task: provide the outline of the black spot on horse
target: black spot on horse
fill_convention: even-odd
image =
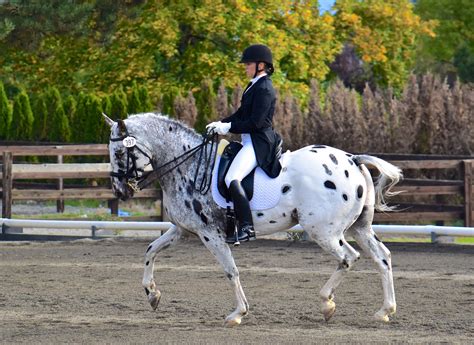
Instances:
[[[177,171],[180,175],[182,175],[182,172],[180,168],[178,166]]]
[[[356,157],[358,156],[352,158],[352,159],[357,166],[359,166],[361,164],[358,158]]]
[[[189,201],[187,200],[185,200],[185,206],[190,209],[191,209],[191,205]]]
[[[346,152],[346,156],[351,157],[354,155],[347,153]]]
[[[178,188],[179,192],[182,192],[182,189],[180,185]]]
[[[228,273],[227,276],[228,279],[231,280],[232,280],[233,276],[232,274]]]
[[[291,186],[287,185],[286,185],[282,187],[282,193],[284,194],[288,193],[291,189]]]
[[[169,131],[171,132],[173,130],[172,126],[169,126]]]
[[[314,149],[309,150],[314,153],[318,153],[318,151]]]
[[[331,153],[329,156],[333,163],[336,165],[338,164],[337,158],[334,156],[335,155]]]
[[[151,250],[152,246],[150,245],[147,249],[146,253],[147,253]]]
[[[339,240],[339,245],[342,246],[343,246],[343,241],[341,240]]]
[[[348,200],[348,196],[345,194],[342,195],[342,196],[345,201],[347,201]]]
[[[150,291],[146,288],[144,288],[146,295],[149,295]]]
[[[287,167],[283,167],[282,170],[282,172],[286,172],[287,171]]]
[[[259,212],[258,214],[257,212],[257,217],[262,217],[265,215],[263,213]]]
[[[326,164],[323,164],[323,166],[325,170],[326,174],[331,175],[332,175],[332,171],[330,170]]]
[[[186,151],[186,147],[187,146],[183,145],[183,151]]]
[[[193,208],[196,214],[200,215],[201,211],[202,211],[202,207],[201,203],[197,200],[194,199],[192,202]]]
[[[381,242],[379,238],[378,239],[377,235],[374,234],[374,238],[379,242]]]
[[[349,173],[346,169],[344,172],[347,179],[348,177],[349,179]]]
[[[357,188],[357,197],[360,199],[363,195],[363,188],[360,184]]]
[[[205,223],[207,226],[208,222],[208,218],[201,212],[200,216],[203,223]]]
[[[193,187],[191,183],[187,185],[186,190],[188,195],[191,196],[192,196],[193,192]]]
[[[286,213],[283,213],[282,216],[285,217],[286,217]]]
[[[350,165],[354,165],[354,164],[353,160],[349,158],[348,161]]]
[[[275,220],[272,220],[268,223],[272,224],[277,223]]]
[[[382,261],[387,267],[389,266],[388,263],[384,258]]]
[[[147,261],[146,264],[147,267],[149,265],[149,261]]]
[[[331,181],[328,180],[324,182],[324,186],[329,189],[333,189],[336,190],[336,185]]]
[[[209,238],[205,236],[204,235],[204,240],[207,242],[209,242]]]
[[[312,147],[316,149],[320,148],[323,149],[327,147],[324,145],[313,145]]]

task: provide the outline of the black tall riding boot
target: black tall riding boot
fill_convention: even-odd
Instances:
[[[244,241],[256,238],[255,237],[255,233],[253,225],[253,221],[248,199],[244,190],[239,180],[233,180],[230,184],[229,189],[234,206],[235,215],[238,222],[238,235],[230,236],[230,238],[228,234],[227,241],[229,243],[234,243],[240,241]]]

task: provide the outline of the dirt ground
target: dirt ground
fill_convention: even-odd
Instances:
[[[234,250],[243,286],[250,304],[250,313],[236,329],[223,328],[224,317],[233,310],[235,301],[226,278],[209,252],[195,239],[188,239],[159,254],[155,270],[155,278],[163,294],[160,306],[155,313],[148,305],[141,283],[143,269],[142,259],[149,240],[93,240],[42,243],[0,242],[0,343],[50,344],[54,343],[215,344],[239,344],[390,343],[472,343],[474,332],[474,246],[418,244],[388,244],[393,256],[395,285],[399,310],[389,325],[378,323],[371,317],[382,305],[381,282],[374,265],[368,258],[362,258],[336,291],[336,313],[329,323],[325,322],[319,310],[318,292],[337,265],[334,259],[312,243],[275,240],[260,240],[245,244]]]

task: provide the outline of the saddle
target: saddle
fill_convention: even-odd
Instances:
[[[217,187],[220,194],[225,198],[227,202],[231,202],[231,196],[227,186],[225,183],[225,177],[235,157],[242,147],[242,144],[238,142],[230,142],[225,148],[221,156],[219,164],[217,171]],[[256,169],[253,169],[242,181],[242,185],[249,201],[252,199],[254,190],[254,178]]]

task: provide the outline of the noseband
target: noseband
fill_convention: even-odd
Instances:
[[[215,158],[217,151],[217,133],[207,133],[203,135],[203,142],[195,147],[185,152],[181,155],[169,161],[158,167],[154,167],[152,159],[148,154],[137,145],[136,137],[130,136],[123,120],[118,120],[119,126],[124,133],[124,135],[114,138],[110,137],[110,142],[115,142],[122,141],[123,145],[127,148],[127,171],[120,170],[117,172],[110,172],[110,176],[125,179],[128,186],[136,192],[146,187],[156,180],[175,169],[197,153],[200,152],[198,163],[198,167],[195,173],[193,184],[194,188],[202,194],[206,194],[210,187],[212,179],[212,172],[214,168]],[[138,168],[136,164],[137,158],[133,151],[136,149],[148,158],[149,162],[144,166],[153,165],[153,171],[144,173],[144,168]],[[197,187],[197,182],[201,163],[205,164],[205,170],[201,179],[201,183]],[[169,169],[164,172],[160,172],[163,168],[172,165]],[[208,146],[209,142],[211,145],[208,152]],[[139,177],[139,172],[143,173]],[[210,169],[211,173],[207,176]]]

